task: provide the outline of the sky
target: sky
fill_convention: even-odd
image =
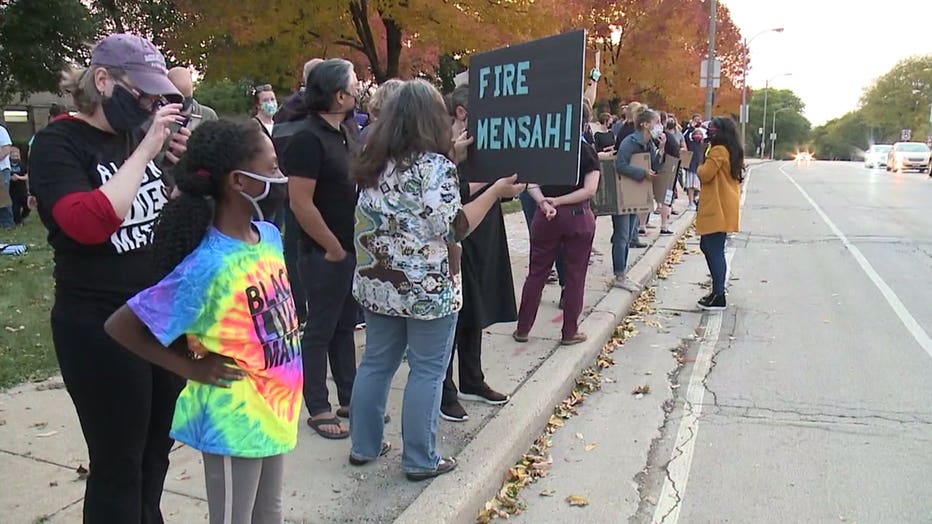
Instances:
[[[750,67],[747,84],[752,88],[763,88],[767,80],[772,78],[771,87],[793,90],[806,104],[805,116],[816,126],[856,109],[862,93],[873,81],[893,68],[897,62],[910,56],[932,54],[932,0],[885,0],[881,2],[869,2],[865,0],[783,0],[778,2],[759,0],[719,0],[719,4],[727,6],[735,23],[747,39],[766,29],[784,27],[784,33],[767,33],[754,38],[750,45]],[[793,75],[773,78],[786,73]]]

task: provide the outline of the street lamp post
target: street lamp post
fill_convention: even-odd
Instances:
[[[763,111],[763,121],[761,129],[761,145],[760,158],[763,159],[766,152],[766,135],[765,137],[766,127],[767,106],[769,91],[769,85],[770,81],[783,76],[791,76],[793,73],[785,73],[776,75],[766,80],[765,85],[765,89]]]
[[[775,156],[775,148],[776,136],[775,129],[776,115],[783,111],[793,109],[789,107],[784,107],[779,109],[778,109],[773,112],[772,124],[771,143],[771,149],[770,160],[773,160]]]
[[[784,27],[780,27],[762,31],[756,34],[749,39],[745,39],[744,44],[744,61],[742,87],[742,98],[740,111],[741,129],[742,145],[746,145],[746,128],[749,117],[749,109],[747,106],[747,72],[749,65],[749,47],[751,43],[757,37],[770,32],[781,33],[784,31]]]

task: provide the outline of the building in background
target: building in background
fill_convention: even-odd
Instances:
[[[12,103],[2,106],[2,112],[0,112],[0,124],[8,130],[14,143],[26,143],[38,131],[46,126],[48,122],[48,112],[51,104],[58,104],[73,110],[71,98],[54,93],[45,92],[33,94],[24,99],[16,100]]]

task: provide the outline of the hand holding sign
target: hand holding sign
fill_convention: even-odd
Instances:
[[[454,139],[453,150],[453,159],[454,163],[458,164],[465,161],[468,155],[468,147],[473,144],[474,138],[468,136],[468,132],[465,131]]]
[[[522,193],[527,187],[527,183],[517,183],[518,174],[514,174],[510,176],[498,179],[493,185],[491,189],[495,192],[499,199],[513,199]]]

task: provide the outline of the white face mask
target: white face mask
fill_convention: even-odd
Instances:
[[[241,170],[235,171],[248,177],[265,183],[265,187],[262,193],[256,197],[240,190],[240,195],[247,199],[253,206],[256,211],[259,220],[264,220],[268,217],[270,217],[283,205],[287,195],[287,177],[270,177]]]
[[[662,133],[663,131],[663,127],[659,124],[655,124],[651,129],[651,135],[654,139],[658,139]]]

